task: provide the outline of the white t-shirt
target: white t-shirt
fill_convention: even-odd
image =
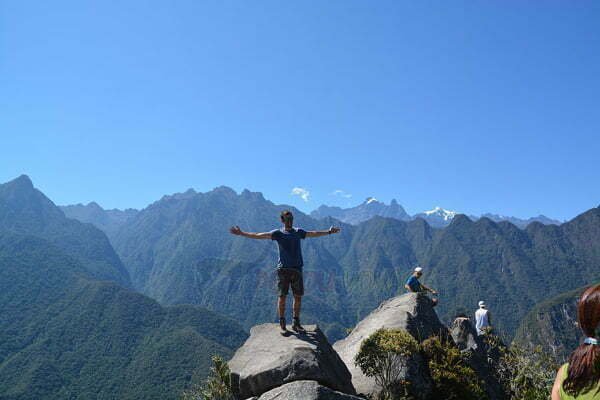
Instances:
[[[478,335],[480,335],[483,333],[483,329],[490,326],[489,319],[489,310],[488,310],[484,308],[480,308],[475,312],[476,327]]]

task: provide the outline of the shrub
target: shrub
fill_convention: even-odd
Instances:
[[[505,391],[508,398],[512,399],[527,400],[545,400],[549,399],[553,383],[558,367],[553,358],[542,351],[541,347],[536,347],[531,349],[527,349],[513,344],[508,348],[504,348],[500,349],[501,355],[498,363],[495,369],[499,379],[502,383]]]
[[[485,399],[486,395],[482,387],[482,384],[474,370],[468,364],[468,356],[463,353],[449,341],[442,341],[439,337],[435,336],[425,340],[422,344],[422,349],[428,364],[431,376],[434,382],[434,394],[436,398],[474,400]]]
[[[212,356],[213,365],[209,375],[203,386],[193,388],[183,393],[181,399],[184,400],[234,400],[234,398],[231,386],[231,377],[229,368],[226,362],[219,356]]]
[[[360,367],[364,374],[369,377],[373,377],[375,381],[382,389],[379,395],[379,399],[395,399],[407,396],[409,391],[408,382],[402,380],[401,377],[402,368],[405,364],[408,357],[415,353],[419,353],[419,344],[408,332],[397,329],[385,330],[387,329],[379,329],[362,343],[358,354],[355,359],[355,364]]]

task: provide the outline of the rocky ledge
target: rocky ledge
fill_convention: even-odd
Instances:
[[[229,362],[231,372],[233,392],[238,399],[243,399],[261,396],[260,399],[269,399],[267,392],[277,388],[282,395],[302,387],[303,397],[288,397],[291,398],[322,399],[353,398],[351,397],[338,397],[344,394],[355,395],[350,373],[344,363],[333,349],[320,329],[315,325],[306,326],[306,333],[289,332],[286,336],[281,334],[277,324],[263,324],[252,328],[248,339]],[[296,381],[314,381],[309,385],[298,383],[292,386],[285,385]]]
[[[407,293],[385,301],[365,318],[357,324],[348,337],[337,342],[333,346],[345,363],[352,375],[352,382],[358,393],[366,395],[374,395],[381,390],[376,384],[374,378],[370,378],[364,375],[360,369],[354,364],[354,360],[360,349],[362,342],[378,330],[382,328],[393,329],[402,329],[407,331],[420,342],[434,335],[449,336],[448,330],[440,321],[433,308],[433,302],[424,294]],[[402,379],[412,382],[415,387],[419,387],[419,391],[423,398],[427,398],[431,394],[432,382],[425,362],[420,354],[415,354],[406,361],[402,375]]]

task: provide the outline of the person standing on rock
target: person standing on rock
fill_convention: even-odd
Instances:
[[[488,310],[484,301],[479,301],[478,305],[479,309],[475,313],[476,329],[479,336],[483,335],[491,331],[491,316],[489,310]]]
[[[305,332],[300,323],[301,300],[304,293],[303,276],[302,271],[303,265],[303,261],[301,249],[301,241],[307,237],[316,237],[334,234],[340,232],[340,228],[331,226],[328,230],[316,231],[307,231],[293,227],[293,214],[288,210],[281,212],[280,217],[283,227],[269,232],[259,233],[245,232],[241,230],[239,226],[234,226],[229,229],[232,234],[242,236],[253,239],[270,239],[277,242],[279,251],[279,258],[277,267],[278,287],[278,310],[281,333],[287,332],[285,313],[286,299],[291,285],[294,298],[293,307],[293,322],[292,329],[297,332]]]

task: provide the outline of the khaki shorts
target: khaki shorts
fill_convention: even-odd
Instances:
[[[286,296],[289,291],[289,287],[291,286],[293,295],[298,296],[302,296],[304,293],[303,278],[302,271],[297,269],[291,268],[277,268],[278,292],[279,296]]]

